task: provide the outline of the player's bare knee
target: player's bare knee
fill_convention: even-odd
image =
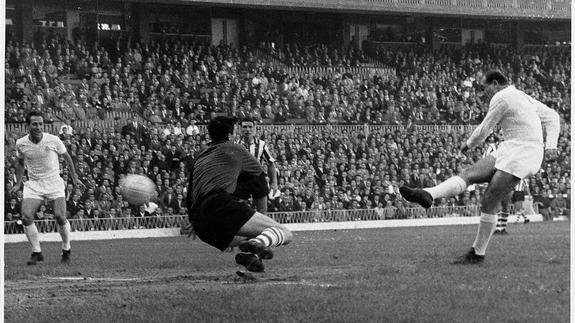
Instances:
[[[66,224],[67,220],[67,218],[65,216],[61,215],[55,215],[54,217],[58,225],[62,225],[61,226]]]
[[[33,217],[22,215],[22,223],[24,226],[28,226],[34,223],[33,218]]]

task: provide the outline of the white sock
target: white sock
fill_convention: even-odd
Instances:
[[[264,230],[261,234],[254,238],[253,238],[249,240],[254,240],[258,241],[262,243],[267,247],[275,247],[281,245],[285,242],[285,237],[281,229],[271,227],[273,228],[268,228]]]
[[[65,250],[69,250],[71,249],[70,242],[70,223],[66,219],[66,223],[64,225],[60,225],[59,228],[59,232],[61,236],[62,240],[62,249]]]
[[[33,252],[41,252],[41,250],[39,238],[39,234],[36,226],[35,223],[30,224],[32,225],[24,226],[24,231],[27,238],[31,245],[32,251]]]
[[[481,213],[479,226],[475,241],[474,240],[473,247],[477,255],[485,255],[486,249],[490,239],[492,235],[495,230],[497,223],[497,214],[491,214]]]
[[[431,196],[435,199],[454,196],[464,192],[467,187],[467,183],[460,176],[454,176],[441,183],[436,186],[429,188],[423,189],[432,195]]]

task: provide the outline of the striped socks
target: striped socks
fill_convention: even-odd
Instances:
[[[285,236],[281,229],[276,228],[272,227],[264,230],[261,234],[254,238],[250,239],[250,241],[254,241],[259,242],[265,245],[265,247],[276,247],[284,244],[285,240]]]
[[[498,223],[497,221],[496,231],[501,232],[501,231],[505,231],[507,227],[507,223],[509,215],[509,213],[507,212],[500,212],[497,214],[498,218]]]

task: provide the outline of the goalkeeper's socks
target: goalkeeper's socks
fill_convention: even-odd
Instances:
[[[507,212],[500,212],[496,215],[498,216],[498,220],[496,228],[496,231],[501,231],[506,230],[509,213]]]
[[[254,238],[250,239],[250,241],[261,243],[266,247],[275,247],[281,245],[285,242],[285,236],[281,229],[272,227],[266,229],[259,235]]]

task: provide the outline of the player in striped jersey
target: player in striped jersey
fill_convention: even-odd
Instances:
[[[256,137],[255,121],[251,117],[247,117],[240,120],[241,133],[241,137],[236,143],[243,145],[261,164],[264,172],[257,176],[250,176],[246,174],[240,175],[235,193],[233,194],[244,200],[253,199],[256,209],[260,212],[267,213],[267,196],[269,192],[269,188],[266,179],[266,170],[270,180],[271,185],[275,192],[277,188],[277,175],[275,165],[275,160],[271,154],[265,141]]]
[[[288,229],[271,218],[259,212],[255,211],[232,194],[235,190],[240,174],[245,173],[251,176],[260,176],[263,171],[259,162],[242,146],[229,141],[229,137],[234,131],[235,118],[221,117],[216,117],[208,124],[208,131],[212,142],[202,151],[197,155],[192,164],[188,192],[189,218],[195,233],[201,240],[223,251],[237,245],[242,253],[236,254],[236,263],[245,266],[248,271],[260,272],[265,269],[261,259],[270,259],[274,256],[269,248],[287,244],[292,240],[292,234]]]

